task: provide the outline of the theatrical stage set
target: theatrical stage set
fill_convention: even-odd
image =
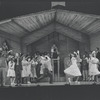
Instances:
[[[66,4],[62,2],[62,5],[58,5],[51,7],[51,9],[19,16],[18,17],[14,17],[6,20],[0,21],[0,86],[9,87],[9,86],[14,87],[20,87],[43,86],[53,86],[74,85],[90,85],[95,84],[99,85],[100,83],[100,54],[99,50],[100,44],[100,17],[99,15],[83,13],[81,12],[73,11],[65,9]],[[53,2],[52,5],[54,4]]]

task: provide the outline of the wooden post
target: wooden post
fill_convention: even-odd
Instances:
[[[54,62],[52,58],[51,62],[52,61],[53,73],[53,82],[54,80]]]
[[[59,83],[60,74],[60,70],[59,72],[60,68],[60,65],[59,61],[60,62],[58,57],[57,61],[58,65],[58,81]]]

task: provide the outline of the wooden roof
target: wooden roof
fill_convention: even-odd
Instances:
[[[39,34],[39,38],[45,36],[40,32],[38,32],[38,30],[44,29],[46,27],[52,23],[53,24],[59,23],[60,25],[64,26],[64,30],[65,28],[67,29],[69,28],[74,30],[83,34],[92,35],[90,34],[95,34],[100,32],[100,16],[97,15],[87,14],[82,13],[78,12],[71,11],[58,9],[57,10],[53,9],[49,10],[36,13],[29,14],[27,15],[21,16],[7,20],[3,21],[0,22],[0,33],[3,33],[12,35],[16,37],[21,38],[25,41],[25,39],[27,40],[30,34],[31,35],[34,37],[38,37],[37,36],[38,33]],[[51,32],[56,30],[54,29],[58,29],[53,27],[55,27],[58,25],[54,25],[51,30]],[[48,31],[47,29],[44,34],[46,35],[45,33],[48,33]],[[36,30],[37,31],[37,35],[36,32]],[[50,29],[49,32],[50,34]]]

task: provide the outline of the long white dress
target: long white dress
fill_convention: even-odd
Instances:
[[[72,65],[66,69],[65,68],[64,73],[72,76],[81,76],[81,73],[77,65],[77,61],[75,57],[72,57],[71,59]]]
[[[28,65],[28,61],[24,60],[22,60],[22,69],[23,67],[22,73],[22,77],[28,77],[27,70]]]
[[[28,61],[27,72],[28,77],[30,75],[31,76],[32,75],[31,71],[31,67],[32,63],[31,60],[29,63]]]
[[[8,65],[9,69],[8,67],[7,77],[15,77],[15,73],[14,69],[15,65],[15,62],[13,62],[9,61]]]
[[[100,71],[98,69],[98,64],[99,60],[96,58],[92,57],[90,61],[89,59],[89,73],[90,77],[92,75],[99,75],[100,73]]]

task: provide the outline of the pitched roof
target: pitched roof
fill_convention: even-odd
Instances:
[[[100,17],[99,15],[87,14],[82,13],[78,12],[71,11],[58,9],[50,9],[52,10],[40,11],[42,12],[33,13],[26,15],[20,16],[6,20],[0,22],[0,30],[2,33],[9,34],[15,36],[19,38],[25,38],[32,34],[33,37],[37,37],[37,34],[38,34],[40,38],[41,37],[45,36],[41,33],[43,32],[37,32],[39,30],[42,30],[43,29],[52,23],[52,24],[56,24],[57,23],[61,25],[65,28],[67,29],[69,28],[76,31],[81,33],[84,34],[90,35],[95,34],[100,32]],[[54,29],[50,32],[55,31],[56,27],[56,25],[54,25],[53,28]],[[44,34],[49,32],[48,31],[47,29],[45,32],[44,30]],[[36,32],[38,33],[36,34]]]

